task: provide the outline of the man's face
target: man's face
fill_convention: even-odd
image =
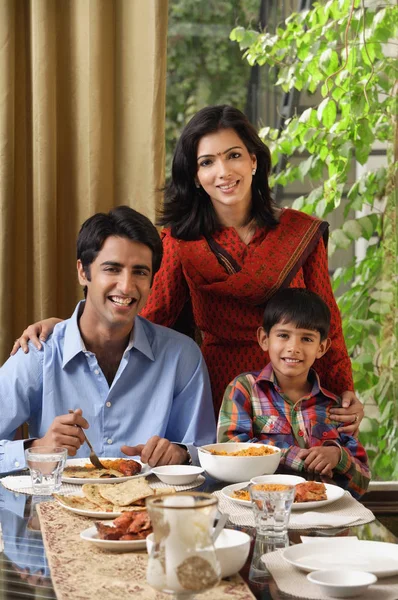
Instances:
[[[87,296],[84,310],[85,318],[91,318],[109,329],[126,327],[131,329],[135,317],[145,305],[150,290],[152,279],[152,252],[149,247],[139,242],[132,241],[124,237],[110,236],[105,241],[95,260],[90,264],[89,280],[79,259],[77,265],[80,284],[87,286]]]

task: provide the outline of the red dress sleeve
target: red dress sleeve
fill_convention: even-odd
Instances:
[[[331,323],[329,335],[331,339],[331,346],[324,356],[315,362],[314,366],[318,373],[323,386],[338,395],[348,390],[353,391],[354,389],[350,359],[348,355],[343,335],[340,312],[334,297],[330,281],[326,248],[322,238],[303,266],[303,271],[306,288],[317,293],[327,304],[331,312]]]
[[[162,231],[163,251],[163,257],[160,269],[155,276],[151,291],[146,304],[141,313],[142,316],[155,323],[165,326],[170,327],[175,323],[185,304],[189,294],[189,290],[184,275],[179,255],[179,247],[178,240],[172,237],[167,229]]]

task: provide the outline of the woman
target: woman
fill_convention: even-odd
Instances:
[[[224,390],[237,374],[262,368],[265,357],[256,340],[256,330],[261,323],[265,302],[276,290],[285,287],[305,287],[316,292],[327,302],[332,314],[332,349],[314,365],[325,387],[342,396],[344,407],[332,415],[348,425],[343,429],[349,432],[356,431],[363,414],[362,404],[355,398],[350,363],[343,337],[340,317],[329,280],[326,247],[328,224],[292,209],[280,209],[273,205],[268,184],[271,161],[269,151],[243,113],[233,107],[222,105],[207,107],[199,111],[185,127],[178,142],[173,160],[171,181],[166,188],[164,209],[158,224],[166,226],[162,233],[164,252],[162,266],[155,278],[152,291],[142,315],[159,324],[171,326],[176,322],[186,303],[190,298],[195,324],[202,337],[201,347],[210,373],[215,410],[218,414]],[[27,329],[20,341],[25,350],[28,336],[38,345],[37,335],[41,331],[42,340],[52,328],[41,324]],[[17,339],[13,351],[20,345]]]

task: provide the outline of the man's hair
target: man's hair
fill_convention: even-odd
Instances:
[[[113,236],[126,238],[132,241],[141,243],[149,247],[152,252],[152,278],[159,269],[163,253],[163,248],[161,240],[156,228],[147,217],[127,206],[120,206],[113,209],[108,213],[98,213],[87,219],[81,227],[77,241],[77,259],[81,261],[83,267],[87,277],[90,281],[90,265],[96,258],[107,238]]]
[[[271,297],[266,306],[263,319],[263,328],[268,335],[272,327],[277,324],[282,323],[292,323],[298,328],[311,330],[319,332],[321,341],[327,338],[330,326],[330,312],[329,308],[320,296],[313,292],[303,288],[287,288],[278,291]]]

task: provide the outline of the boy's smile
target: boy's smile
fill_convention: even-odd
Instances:
[[[315,330],[297,328],[295,323],[278,323],[271,328],[268,335],[262,327],[258,329],[258,340],[260,345],[263,350],[268,352],[271,363],[279,384],[283,388],[284,381],[290,385],[304,386],[307,380],[308,372],[317,358],[320,358],[327,350],[330,344],[330,340],[320,340],[320,333]]]

